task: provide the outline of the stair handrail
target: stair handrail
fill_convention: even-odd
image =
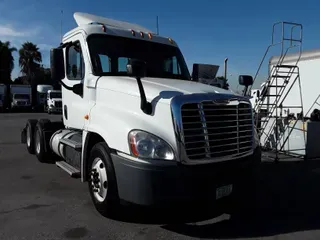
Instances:
[[[292,46],[291,46],[287,48],[284,55],[279,57],[277,64],[273,66],[271,72],[270,70],[268,78],[266,82],[265,88],[267,88],[273,83],[274,79],[273,80],[272,82],[271,80],[273,75],[276,68],[275,66],[279,65],[283,62],[284,58],[286,55],[289,49],[298,46],[296,45]],[[259,105],[261,108],[261,104],[259,103],[263,103],[263,101],[259,101],[259,98],[258,100],[257,109],[259,109]],[[288,75],[289,77],[289,72]]]
[[[262,59],[255,74],[253,81],[253,83],[255,82],[258,75],[262,66],[269,51],[271,47],[273,47],[280,44],[282,45],[281,49],[281,53],[280,58],[283,54],[283,47],[284,41],[290,40],[290,47],[292,46],[293,38],[292,40],[293,34],[293,32],[294,28],[299,27],[300,27],[300,37],[299,42],[302,43],[302,33],[303,29],[302,24],[286,22],[285,21],[283,22],[277,22],[273,24],[272,35],[272,43],[268,46]],[[282,24],[282,37],[280,42],[274,43],[275,27],[276,25],[280,25],[278,24]],[[291,27],[291,38],[289,39],[284,38],[284,28],[286,24],[293,25],[295,25]],[[253,84],[250,86],[249,87],[248,92],[250,92],[252,88]],[[300,44],[300,48],[301,50],[301,45],[303,44]]]

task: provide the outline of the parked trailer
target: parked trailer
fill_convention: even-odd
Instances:
[[[31,108],[32,91],[30,85],[18,85],[12,84],[11,86],[10,84],[11,103],[11,109],[15,109],[22,108],[24,109]]]
[[[5,109],[5,105],[4,101],[5,103],[6,89],[7,89],[5,84],[0,84],[0,112],[4,111]]]
[[[26,143],[29,153],[34,153],[40,162],[55,160],[57,165],[74,177],[80,177],[83,182],[88,181],[89,191],[95,207],[101,214],[109,216],[117,214],[121,201],[147,206],[157,206],[175,203],[182,204],[194,202],[199,204],[210,203],[217,207],[235,198],[237,202],[231,205],[242,208],[241,202],[250,204],[254,176],[261,162],[261,154],[256,133],[252,119],[252,108],[248,99],[223,89],[192,81],[187,66],[176,42],[169,38],[154,34],[149,30],[137,25],[82,13],[75,13],[74,17],[78,25],[77,28],[65,34],[59,47],[51,50],[51,71],[53,80],[62,83],[63,122],[52,122],[46,119],[29,120],[21,134],[22,142]],[[241,84],[252,84],[253,79],[249,76],[240,76]],[[234,196],[247,197],[246,201],[238,201]],[[65,69],[66,60],[71,67]],[[109,62],[114,66],[109,69]]]

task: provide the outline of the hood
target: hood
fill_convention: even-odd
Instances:
[[[172,79],[156,78],[143,78],[142,81],[146,96],[149,101],[152,101],[153,99],[161,97],[163,100],[162,102],[170,103],[170,99],[177,95],[198,93],[231,94],[237,95],[230,91],[226,90],[220,88],[197,82],[181,80]],[[140,95],[136,79],[129,77],[111,77],[107,76],[99,78],[97,84],[97,88],[110,90],[140,97]]]

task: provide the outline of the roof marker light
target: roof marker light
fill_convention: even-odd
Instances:
[[[153,34],[149,33],[148,34],[149,39],[152,39],[152,35]]]
[[[144,33],[142,32],[140,32],[140,35],[143,39],[144,37]]]
[[[102,28],[103,32],[106,32],[106,26],[104,25],[102,25]]]
[[[168,38],[169,42],[172,44],[175,42],[170,38]]]
[[[135,31],[133,30],[131,30],[132,35],[135,36]]]

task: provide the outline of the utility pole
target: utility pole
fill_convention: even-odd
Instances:
[[[63,10],[61,10],[61,16],[60,29],[60,42],[62,42],[62,28],[63,14]]]
[[[157,35],[159,35],[159,19],[157,15],[156,20],[156,25],[157,31]]]

